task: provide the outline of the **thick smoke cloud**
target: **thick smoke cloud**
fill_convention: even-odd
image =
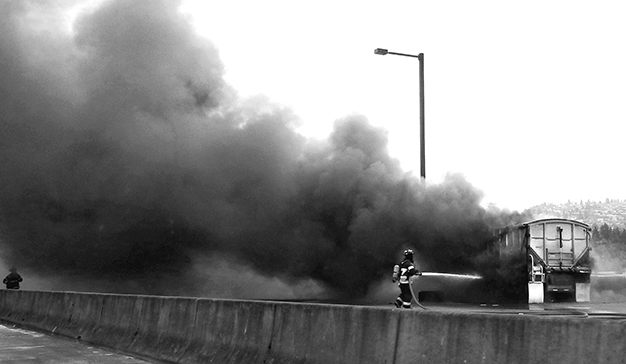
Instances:
[[[81,289],[89,281],[93,290],[132,291],[167,294],[207,294],[203,272],[229,271],[224,280],[235,282],[254,272],[292,284],[314,280],[341,294],[365,294],[368,284],[388,275],[402,248],[416,248],[422,268],[462,272],[481,270],[475,258],[486,248],[491,226],[505,224],[503,214],[480,208],[481,194],[461,177],[452,175],[440,185],[425,185],[404,171],[388,156],[385,131],[371,126],[363,116],[355,115],[338,120],[328,141],[307,140],[296,132],[297,116],[261,97],[243,100],[223,80],[224,69],[216,49],[206,40],[196,35],[173,1],[105,1],[97,10],[78,19],[72,32],[65,32],[53,9],[38,2],[0,1],[0,252],[5,263],[76,284]]]

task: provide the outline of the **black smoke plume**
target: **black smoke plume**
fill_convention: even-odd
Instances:
[[[338,120],[328,141],[308,140],[294,131],[298,120],[291,112],[261,98],[241,99],[223,80],[224,69],[214,45],[195,34],[174,1],[109,0],[77,20],[71,32],[64,29],[59,12],[40,1],[0,1],[0,252],[5,263],[64,282],[63,288],[193,295],[204,291],[213,273],[234,285],[256,273],[295,285],[311,280],[342,294],[364,294],[370,283],[388,275],[402,248],[415,248],[422,268],[456,272],[480,271],[475,259],[485,248],[493,225],[503,225],[505,216],[480,207],[481,194],[462,178],[452,175],[440,185],[427,185],[401,170],[397,162],[388,156],[386,132],[370,125],[364,117],[355,115]]]

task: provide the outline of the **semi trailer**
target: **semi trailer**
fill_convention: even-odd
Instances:
[[[520,287],[527,287],[528,303],[539,303],[561,301],[590,302],[590,288],[591,266],[590,252],[591,228],[585,223],[573,220],[557,218],[536,220],[496,230],[496,242],[501,258],[509,261],[521,263],[525,261],[527,269],[527,286],[521,283]]]

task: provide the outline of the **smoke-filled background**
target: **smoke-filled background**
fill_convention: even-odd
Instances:
[[[262,98],[242,99],[223,79],[224,67],[212,42],[197,35],[177,9],[177,1],[106,1],[93,11],[79,17],[70,32],[62,19],[63,7],[49,6],[46,2],[5,0],[0,2],[0,257],[6,267],[13,264],[25,277],[26,288],[263,298],[319,295],[363,296],[370,285],[388,277],[403,248],[415,248],[420,269],[464,273],[481,273],[486,263],[484,258],[493,227],[504,225],[517,216],[481,208],[481,193],[460,176],[452,175],[439,185],[426,184],[400,168],[398,162],[388,156],[386,131],[371,126],[363,115],[340,117],[327,141],[308,139],[294,131],[300,120],[291,111]]]

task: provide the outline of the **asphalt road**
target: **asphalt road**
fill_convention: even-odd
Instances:
[[[92,346],[86,343],[58,336],[50,336],[33,331],[16,328],[6,324],[0,324],[0,363],[60,363],[67,364],[100,363],[104,364],[123,363],[150,363],[150,362],[112,351]]]

